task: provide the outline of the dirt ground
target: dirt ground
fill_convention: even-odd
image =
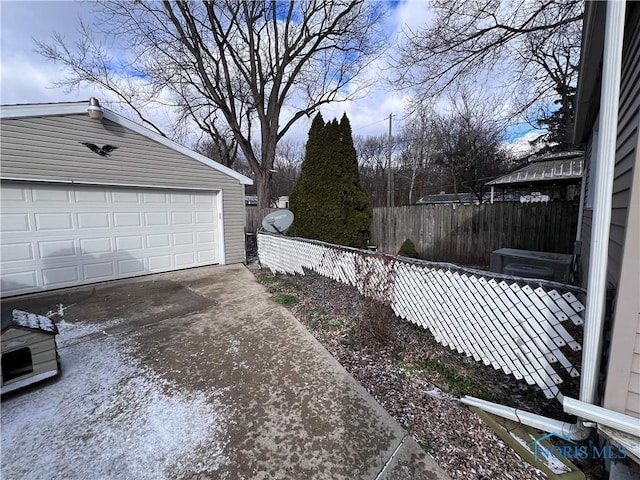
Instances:
[[[469,395],[563,420],[572,420],[562,412],[561,404],[556,400],[548,400],[537,387],[532,386],[438,344],[427,331],[395,317],[389,308],[363,299],[355,289],[311,273],[304,275],[276,275],[255,265],[252,270],[260,282],[268,288],[277,302],[287,307],[324,346],[383,406],[454,479],[545,479],[545,475],[525,462],[480,421],[478,417],[456,399],[462,396]],[[602,465],[579,465],[590,480],[604,477]],[[563,385],[563,392],[569,394],[578,385]]]

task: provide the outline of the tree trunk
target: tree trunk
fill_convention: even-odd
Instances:
[[[270,208],[271,182],[271,172],[259,169],[255,172],[256,176],[256,184],[258,199],[258,207],[261,214],[266,214],[266,209]]]

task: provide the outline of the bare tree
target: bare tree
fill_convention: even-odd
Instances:
[[[418,108],[412,109],[412,113],[406,118],[400,135],[397,141],[400,145],[401,149],[397,174],[400,178],[405,177],[408,182],[406,198],[409,204],[413,204],[417,200],[414,196],[419,177],[435,173],[437,166],[433,164],[434,156],[433,121],[431,108],[423,104]]]
[[[98,41],[91,28],[81,25],[81,41],[72,49],[59,34],[49,43],[38,43],[39,52],[47,58],[63,65],[70,74],[60,85],[72,88],[84,83],[94,84],[113,94],[153,128],[162,131],[146,112],[149,105],[164,105],[173,108],[178,120],[172,135],[194,124],[216,144],[224,140],[224,131],[228,128],[255,175],[260,208],[268,207],[271,170],[276,156],[276,145],[296,121],[311,114],[322,104],[348,98],[344,88],[365,66],[383,44],[375,27],[383,13],[383,5],[362,0],[239,1],[235,0],[160,2],[109,0],[100,3],[102,18],[96,25],[116,47],[117,57],[107,43]]]
[[[354,138],[354,145],[357,152],[361,183],[367,192],[371,203],[375,207],[386,205],[387,178],[386,177],[388,157],[388,135],[378,135],[376,136],[358,136]]]
[[[463,91],[458,98],[451,98],[452,110],[445,114],[433,113],[432,132],[432,145],[435,163],[445,169],[450,176],[455,194],[462,190],[473,192],[481,203],[484,183],[504,172],[509,157],[502,143],[503,127],[496,120],[486,100]]]
[[[398,78],[405,86],[416,90],[421,98],[439,95],[469,79],[488,87],[501,88],[512,96],[503,100],[511,116],[522,115],[535,123],[540,108],[548,110],[557,96],[561,96],[561,108],[566,108],[570,100],[567,96],[577,81],[577,67],[580,50],[581,28],[584,4],[583,0],[520,0],[516,1],[484,0],[433,0],[432,5],[436,17],[432,23],[416,31],[405,30],[401,43],[401,55],[396,60]]]

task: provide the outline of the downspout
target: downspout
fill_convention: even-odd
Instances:
[[[605,308],[607,265],[611,216],[612,196],[615,162],[622,55],[626,1],[608,1],[605,24],[600,109],[600,131],[596,147],[596,165],[592,230],[589,260],[589,272],[587,286],[587,302],[585,316],[580,390],[579,399],[585,403],[595,404],[597,400],[597,389],[599,374]]]

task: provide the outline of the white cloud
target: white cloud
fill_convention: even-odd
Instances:
[[[48,62],[36,52],[35,40],[50,41],[54,31],[60,32],[71,44],[77,37],[80,16],[91,25],[95,5],[90,2],[56,1],[21,2],[17,1],[0,1],[2,38],[1,49],[0,103],[5,104],[74,101],[86,100],[93,95],[105,101],[105,94],[95,87],[87,86],[67,92],[60,88],[52,88],[52,82],[64,78],[65,73],[61,66]],[[387,58],[379,58],[372,63],[350,87],[353,93],[364,92],[358,98],[344,102],[337,102],[324,106],[320,109],[325,119],[340,118],[345,111],[348,115],[355,135],[379,135],[388,133],[388,114],[394,114],[393,130],[397,131],[401,126],[408,94],[383,81]],[[431,17],[428,1],[412,0],[395,4],[383,27],[388,37],[388,44],[393,46],[395,38],[403,28],[415,29],[429,21]],[[311,119],[302,119],[293,126],[286,137],[305,141]],[[162,125],[167,125],[167,115],[160,112],[152,112],[153,118]],[[362,85],[370,85],[367,89]],[[139,120],[132,116],[133,121]]]

